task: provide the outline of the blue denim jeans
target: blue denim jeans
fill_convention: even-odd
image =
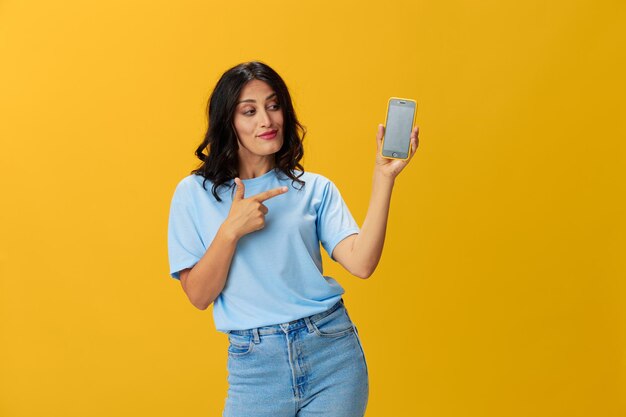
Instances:
[[[357,329],[351,320],[342,300],[324,312],[287,323],[228,332],[229,341],[227,366],[229,387],[223,417],[363,417],[367,406],[369,385],[367,365]]]

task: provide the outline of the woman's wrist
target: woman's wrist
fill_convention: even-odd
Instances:
[[[392,186],[394,185],[395,181],[396,175],[386,172],[378,167],[375,167],[373,175],[374,181],[380,183],[386,184]]]
[[[240,238],[232,229],[228,223],[227,219],[220,227],[217,232],[216,237],[218,237],[222,240],[227,243],[231,243],[236,244]]]

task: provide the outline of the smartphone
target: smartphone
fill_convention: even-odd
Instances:
[[[407,160],[410,154],[410,137],[414,123],[417,104],[415,100],[393,97],[391,97],[388,101],[385,129],[381,153],[384,158]]]

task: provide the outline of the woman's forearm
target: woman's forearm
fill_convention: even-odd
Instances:
[[[352,264],[360,266],[358,275],[365,278],[370,276],[374,271],[381,257],[385,238],[391,198],[395,177],[388,176],[375,169],[374,171],[371,196],[367,213],[359,234],[355,238],[352,249]]]
[[[224,288],[232,260],[234,255],[238,239],[223,226],[218,231],[215,237],[203,256],[188,273],[184,282],[183,288],[189,299],[193,305],[202,310],[206,309],[219,295]]]

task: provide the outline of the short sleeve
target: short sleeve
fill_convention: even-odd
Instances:
[[[317,227],[318,237],[323,247],[332,259],[332,253],[336,245],[348,236],[359,232],[360,230],[343,199],[337,187],[329,180],[324,186],[322,200],[317,212]]]
[[[172,199],[170,209],[168,227],[168,253],[171,278],[180,279],[179,272],[184,269],[193,267],[201,258],[205,252],[203,247],[201,238],[197,225],[193,203],[188,191],[185,187],[185,183],[181,182],[177,186]]]

